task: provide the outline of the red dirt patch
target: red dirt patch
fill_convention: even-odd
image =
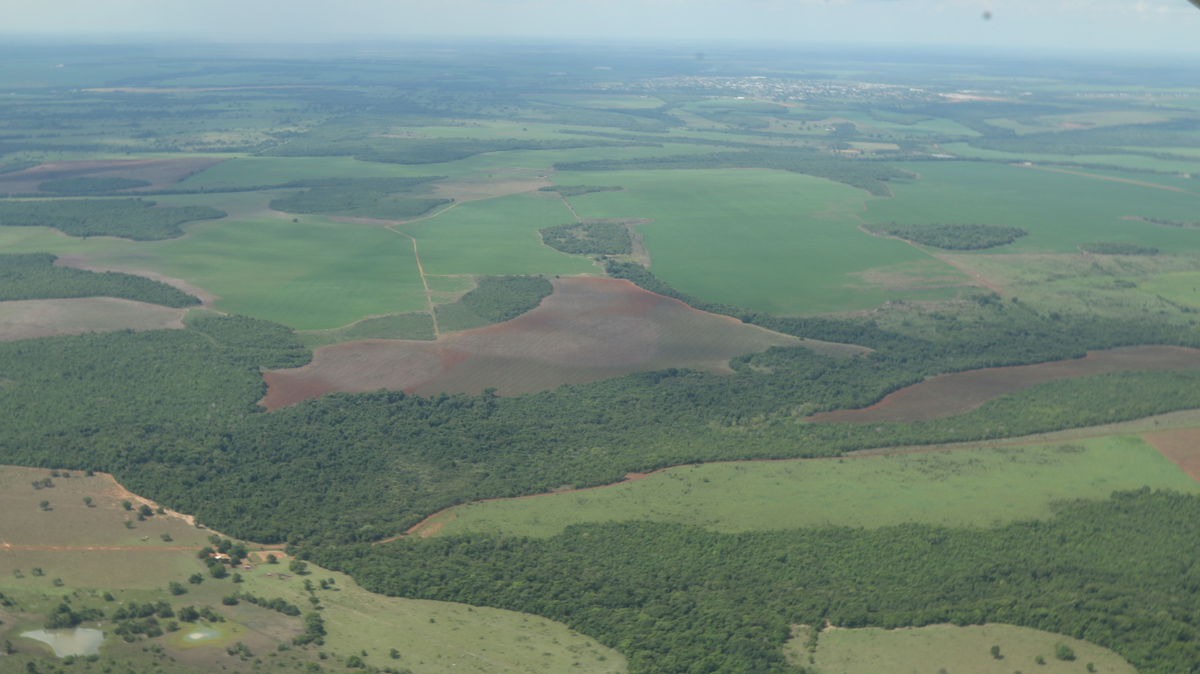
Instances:
[[[41,182],[76,177],[124,178],[149,181],[151,185],[138,189],[149,190],[165,188],[223,161],[223,158],[196,157],[182,158],[123,160],[99,160],[48,162],[25,170],[0,175],[0,193],[38,193],[37,187]]]
[[[798,339],[690,308],[681,302],[652,293],[623,280],[580,277],[554,280],[555,291],[538,308],[509,322],[446,335],[433,342],[408,340],[373,340],[345,343],[317,349],[312,363],[301,368],[266,373],[269,389],[261,404],[271,410],[333,391],[360,392],[383,388],[427,395],[448,392],[479,393],[486,387],[496,386],[502,396],[551,389],[563,383],[584,383],[640,371],[677,367],[728,373],[729,358],[779,345],[801,344]]]
[[[1200,483],[1200,428],[1185,428],[1166,431],[1160,431],[1145,433],[1142,437],[1168,459],[1180,468],[1187,475]]]
[[[972,410],[997,397],[1049,381],[1125,371],[1199,369],[1200,365],[1200,350],[1166,346],[1141,346],[1090,352],[1084,358],[1023,366],[984,369],[938,376],[890,394],[877,403],[867,408],[820,413],[809,417],[809,421],[824,422],[874,423],[924,421],[951,416]]]

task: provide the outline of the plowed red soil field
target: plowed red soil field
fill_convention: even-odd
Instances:
[[[1152,432],[1144,434],[1143,438],[1153,446],[1168,459],[1174,463],[1187,475],[1200,483],[1200,428],[1185,428],[1173,430]]]
[[[809,421],[863,423],[924,421],[951,416],[972,410],[997,397],[1049,381],[1123,371],[1200,369],[1200,350],[1166,346],[1141,346],[1091,352],[1084,358],[1023,366],[983,369],[938,376],[890,394],[877,403],[867,408],[820,413],[809,417]]]
[[[260,404],[271,410],[333,391],[356,392],[389,389],[427,395],[443,392],[476,394],[486,387],[496,387],[502,396],[551,389],[563,383],[585,383],[639,371],[678,367],[729,373],[728,360],[735,356],[764,350],[775,345],[798,345],[801,340],[694,309],[676,300],[654,294],[623,280],[579,277],[554,280],[554,292],[535,310],[505,323],[441,336],[437,341],[369,340],[328,346],[316,350],[312,363],[301,368],[267,372],[268,393]]]
[[[32,193],[38,191],[38,185],[43,182],[73,177],[122,178],[149,181],[151,185],[140,189],[162,189],[174,184],[187,177],[221,162],[224,158],[197,157],[191,158],[146,159],[134,160],[99,160],[48,162],[25,170],[0,175],[0,193]]]

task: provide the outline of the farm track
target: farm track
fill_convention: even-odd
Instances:
[[[427,298],[428,310],[432,319],[435,339],[440,336],[440,332],[431,292],[420,260],[417,241],[414,237],[394,229],[389,226],[388,230],[410,239],[413,245],[414,255]]]
[[[1128,184],[1170,191],[1193,196],[1200,197],[1200,194],[1179,188],[1131,180],[1098,175],[1062,169],[1058,169],[1040,166],[1016,164],[1018,166],[1040,170],[1066,174]]]

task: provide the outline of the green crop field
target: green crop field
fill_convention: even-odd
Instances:
[[[652,259],[651,271],[672,286],[708,301],[728,303],[783,315],[805,314],[875,307],[889,299],[942,299],[953,297],[970,279],[902,242],[875,238],[858,230],[863,201],[877,201],[860,190],[826,180],[778,171],[705,170],[697,171],[624,171],[601,174],[604,181],[622,185],[628,191],[590,194],[568,199],[582,218],[590,219],[623,218],[653,219],[654,223],[636,226]],[[584,184],[598,180],[595,173],[561,173],[554,179],[559,185]],[[917,274],[894,274],[898,265],[928,264]],[[898,275],[903,280],[897,287],[862,275],[874,272],[889,279]],[[937,289],[917,289],[931,284]]]
[[[980,163],[959,164],[926,162],[897,165],[921,175],[921,180],[893,181],[894,199],[868,201],[864,219],[874,224],[980,223],[1024,227],[1030,235],[989,253],[1075,253],[1080,243],[1100,240],[1129,242],[1179,254],[1200,252],[1200,231],[1163,227],[1137,221],[1120,219],[1125,215],[1181,220],[1192,218],[1200,206],[1200,196],[1142,186],[1027,167]],[[1127,179],[1138,179],[1135,173]]]
[[[438,275],[476,274],[481,275],[575,274],[598,271],[589,261],[571,257],[543,245],[538,230],[575,221],[569,210],[560,199],[516,195],[476,202],[463,203],[433,218],[394,227],[398,231],[416,237],[423,266],[427,274]],[[408,239],[392,234],[398,239],[412,245]]]
[[[894,630],[885,630],[874,628],[825,630],[819,637],[815,653],[812,657],[794,642],[788,646],[790,658],[795,662],[812,666],[821,674],[933,674],[937,672],[984,674],[1007,674],[1024,671],[1040,674],[1074,674],[1093,671],[1104,674],[1136,674],[1137,670],[1117,654],[1109,650],[1069,636],[1022,627],[1000,624],[962,626],[942,625]],[[1056,646],[1064,643],[1073,653],[1073,660],[1061,660],[1055,657]],[[1000,646],[999,657],[991,656],[992,646]]]
[[[1112,491],[1148,486],[1200,494],[1200,486],[1150,446],[1136,436],[1117,436],[1067,443],[790,462],[753,462],[680,467],[633,482],[573,493],[473,504],[448,510],[426,524],[440,535],[474,532],[509,535],[552,536],[574,523],[614,521],[676,522],[726,532],[787,529],[811,526],[882,527],[911,521],[950,526],[977,526],[1051,516],[1058,500],[1106,498]]]

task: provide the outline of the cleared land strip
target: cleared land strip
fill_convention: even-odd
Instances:
[[[1096,179],[1122,183],[1164,190],[1200,197],[1200,194],[1188,191],[1184,189],[1125,179],[1098,175],[1062,169],[1058,169],[1028,164],[1015,164],[1015,166],[1040,170],[1067,174]]]
[[[414,255],[425,291],[427,299],[428,309],[433,321],[433,327],[435,338],[440,334],[438,326],[437,319],[431,292],[419,256],[417,240],[413,237],[407,234],[398,231],[389,226],[388,230],[410,239],[413,244]]]
[[[796,463],[822,461],[835,461],[856,457],[942,452],[988,448],[1019,447],[1066,441],[1091,439],[1123,434],[1147,433],[1143,438],[1200,484],[1200,448],[1193,448],[1186,456],[1194,457],[1191,465],[1199,470],[1194,474],[1161,446],[1165,440],[1152,439],[1160,431],[1164,438],[1170,438],[1165,433],[1176,432],[1186,441],[1193,440],[1200,444],[1200,409],[1179,411],[1132,421],[1011,438],[939,445],[886,447],[848,452],[840,456],[807,458],[718,461],[670,466],[646,473],[629,473],[621,482],[578,489],[559,490],[513,497],[480,500],[451,506],[428,516],[401,535],[373,543],[377,545],[394,541],[416,534],[424,538],[436,534],[445,522],[429,523],[449,512],[474,504],[508,501],[591,491],[627,484],[669,471],[700,465],[725,465],[775,463]]]

